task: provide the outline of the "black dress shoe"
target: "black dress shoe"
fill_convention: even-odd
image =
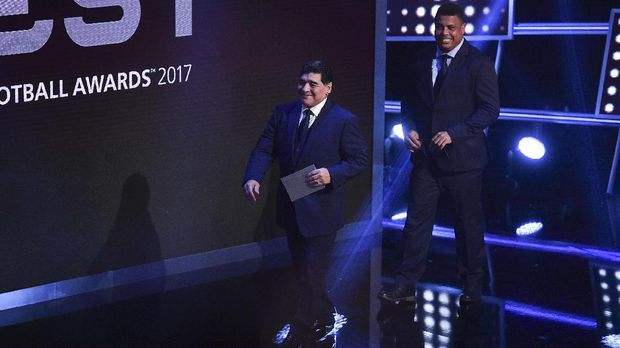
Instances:
[[[400,285],[390,290],[383,290],[379,292],[378,297],[380,299],[386,300],[397,304],[401,302],[416,302],[415,293],[415,288],[412,286]]]

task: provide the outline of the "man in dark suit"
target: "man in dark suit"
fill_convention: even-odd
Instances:
[[[317,169],[310,171],[305,178],[306,184],[312,187],[326,186],[322,189],[292,202],[281,183],[278,192],[278,224],[286,230],[289,249],[298,281],[298,298],[295,312],[287,340],[297,342],[308,337],[319,341],[333,326],[333,307],[326,293],[325,279],[337,230],[343,226],[345,183],[368,167],[367,145],[361,134],[357,117],[327,98],[333,89],[332,70],[322,61],[311,61],[304,65],[300,73],[298,86],[299,100],[294,102],[277,106],[251,154],[247,167],[243,186],[246,197],[255,202],[259,194],[260,182],[274,159],[279,158],[281,176],[285,176],[314,164]]]
[[[465,27],[463,10],[457,3],[444,3],[438,10],[435,17],[435,32],[436,50],[414,64],[411,88],[403,97],[402,104],[403,124],[406,130],[405,143],[411,152],[414,167],[410,177],[410,198],[407,218],[404,229],[404,246],[403,259],[395,274],[395,286],[389,290],[381,290],[379,298],[394,302],[415,301],[415,285],[424,272],[438,201],[441,193],[446,193],[452,201],[456,242],[458,271],[464,287],[460,300],[462,304],[480,301],[485,273],[484,217],[481,205],[482,172],[488,161],[487,147],[484,129],[494,122],[499,114],[499,104],[497,76],[492,61],[464,39]]]

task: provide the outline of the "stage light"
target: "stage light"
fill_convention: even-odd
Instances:
[[[610,302],[610,298],[609,295],[603,295],[602,300],[604,301],[602,302],[608,303]]]
[[[416,24],[415,30],[417,34],[423,34],[425,29],[424,25],[422,24],[418,24],[417,26]]]
[[[433,327],[435,324],[435,320],[431,317],[426,317],[424,320],[426,327]]]
[[[429,303],[425,303],[423,307],[424,311],[428,313],[434,313],[435,309],[433,305]]]
[[[518,146],[518,150],[525,156],[531,159],[535,159],[536,160],[540,159],[544,156],[546,151],[543,143],[537,139],[532,137],[524,137],[519,141]]]
[[[472,17],[475,13],[475,9],[474,7],[470,5],[465,7],[464,12],[467,17]]]
[[[442,317],[450,317],[451,313],[451,312],[448,307],[440,307],[439,312]]]
[[[407,26],[401,26],[401,33],[406,33],[408,29],[407,30]]]
[[[423,18],[426,13],[426,9],[423,7],[421,6],[416,9],[416,15],[421,18],[422,16]]]
[[[404,131],[402,125],[403,124],[397,124],[392,127],[391,135],[397,136],[399,138],[404,140]]]
[[[426,301],[430,301],[429,302],[434,300],[434,296],[433,292],[429,290],[425,290],[423,293],[423,297]]]
[[[614,79],[618,78],[620,66],[620,9],[613,9],[611,13],[606,45],[603,58],[603,63],[600,77],[598,95],[595,116],[606,118],[620,118],[620,95],[617,90],[617,83]]]
[[[465,27],[465,30],[466,34],[470,35],[471,34],[474,32],[474,25],[471,23],[467,23]]]
[[[438,301],[442,304],[447,305],[445,304],[449,304],[449,295],[447,293],[443,292],[441,293],[440,293],[438,297]]]
[[[466,31],[469,40],[500,40],[512,38],[513,20],[513,0],[463,0],[459,2],[463,7],[467,21]],[[433,22],[440,4],[438,0],[430,4],[428,0],[390,0],[387,7],[396,12],[400,11],[401,16],[387,16],[387,28],[417,28],[419,24],[428,29]],[[385,39],[389,41],[433,41],[434,37],[425,31],[417,30],[410,30],[398,32],[392,29]],[[409,16],[409,12],[415,11],[415,15]],[[431,34],[435,31],[431,30]]]
[[[605,277],[607,274],[607,273],[605,269],[601,269],[599,270],[599,274],[601,277]]]
[[[606,290],[610,287],[609,286],[607,283],[603,282],[601,282],[600,285],[602,289]]]
[[[439,324],[440,327],[443,332],[449,332],[451,329],[451,323],[446,320],[441,320]]]
[[[620,280],[620,271],[616,271],[615,274],[616,279]]]
[[[400,212],[394,215],[390,218],[394,221],[402,220],[406,219],[407,215],[407,212]]]
[[[519,236],[528,236],[537,233],[542,230],[542,229],[544,225],[540,222],[528,222],[519,226],[516,230],[516,234]]]

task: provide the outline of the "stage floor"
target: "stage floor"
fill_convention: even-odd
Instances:
[[[388,305],[376,299],[376,294],[382,285],[389,285],[391,273],[397,259],[400,231],[386,228],[383,234],[347,240],[339,243],[330,275],[331,297],[339,313],[347,317],[347,322],[336,337],[336,347],[596,347],[607,341],[611,347],[618,347],[615,334],[620,332],[620,264],[615,264],[613,254],[600,258],[547,250],[530,250],[515,246],[489,245],[490,285],[480,306],[460,309],[457,303],[460,292],[456,272],[453,239],[434,238],[427,271],[418,288],[418,306]],[[270,347],[275,333],[287,323],[293,299],[293,275],[286,254],[276,254],[268,259],[253,260],[183,274],[124,287],[1,312],[0,321],[12,316],[23,323],[0,327],[0,338],[7,346],[28,347]]]

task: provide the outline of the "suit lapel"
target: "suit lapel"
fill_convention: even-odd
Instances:
[[[288,123],[287,132],[289,141],[289,150],[292,156],[294,163],[296,163],[297,159],[295,156],[295,146],[298,124],[299,126],[299,118],[301,114],[302,107],[301,103],[296,103],[294,108],[293,106],[290,111],[288,115],[289,122]]]

